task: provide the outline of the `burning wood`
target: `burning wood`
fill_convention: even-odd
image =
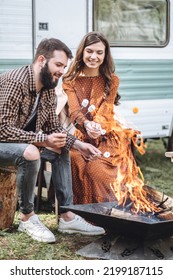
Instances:
[[[159,207],[160,207],[168,200],[168,196],[166,199],[161,201],[158,206]]]
[[[139,185],[139,179],[136,185],[128,184],[126,184],[122,186],[118,185],[117,184],[116,182],[111,185],[111,188],[118,202],[118,207],[121,207],[127,211],[128,209],[133,213],[140,213],[144,214],[149,213],[159,213],[163,210],[161,207],[164,203],[163,201],[161,202],[153,199],[145,190],[142,184],[140,183]]]
[[[125,186],[127,187],[122,190],[118,189],[117,188],[115,184],[111,186],[113,190],[118,203],[115,207],[112,207],[110,214],[111,216],[122,217],[122,215],[126,218],[133,217],[134,220],[135,216],[134,214],[144,215],[145,216],[152,217],[154,216],[162,220],[173,220],[173,215],[172,208],[173,210],[173,205],[169,203],[169,197],[164,198],[164,194],[163,193],[161,198],[160,192],[155,191],[157,190],[152,190],[152,189],[145,185],[138,187],[140,186],[130,187],[132,188]]]

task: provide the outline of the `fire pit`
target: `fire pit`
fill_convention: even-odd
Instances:
[[[159,238],[162,237],[167,237],[173,235],[173,199],[145,185],[145,189],[152,198],[158,202],[162,207],[163,211],[159,214],[146,213],[146,215],[138,214],[134,214],[129,211],[122,209],[118,208],[117,202],[108,202],[88,204],[74,205],[66,206],[62,207],[77,214],[81,216],[87,220],[105,228],[107,231],[114,232],[118,234],[122,234],[124,236],[129,236],[146,240]]]
[[[157,213],[135,214],[124,208],[120,209],[117,202],[108,202],[88,204],[78,205],[72,205],[63,207],[63,209],[69,210],[81,216],[87,220],[106,229],[107,234],[101,238],[81,249],[77,253],[87,257],[109,259],[173,259],[173,237],[170,236],[173,235],[173,199],[162,193],[151,188],[152,187],[145,186],[145,190],[152,200],[156,201],[161,209],[161,211]]]

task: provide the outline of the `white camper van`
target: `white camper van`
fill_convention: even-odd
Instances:
[[[43,38],[56,37],[62,40],[70,47],[74,54],[81,38],[89,31],[97,30],[105,34],[109,40],[111,47],[113,58],[115,59],[116,71],[121,81],[119,92],[121,96],[121,103],[116,109],[117,117],[129,127],[133,127],[141,131],[145,139],[154,138],[168,138],[168,149],[173,150],[173,137],[172,133],[173,127],[173,22],[173,0],[59,0],[0,0],[0,72],[2,72],[31,62],[37,45]]]

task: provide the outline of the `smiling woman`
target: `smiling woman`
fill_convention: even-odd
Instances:
[[[88,46],[84,49],[83,56],[83,61],[85,65],[83,69],[83,72],[85,76],[89,75],[91,76],[95,76],[99,75],[99,68],[100,66],[103,62],[105,55],[105,45],[101,42],[99,42]]]
[[[114,104],[118,105],[120,97],[118,93],[119,79],[114,70],[114,65],[111,54],[109,44],[104,35],[98,32],[90,32],[84,36],[77,50],[75,58],[66,74],[64,75],[62,86],[68,97],[71,119],[77,128],[73,134],[82,141],[91,143],[101,151],[103,156],[87,159],[80,155],[78,151],[71,150],[72,171],[74,203],[78,204],[93,203],[115,200],[115,192],[112,186],[116,186],[122,188],[129,183],[134,188],[137,184],[140,188],[144,183],[138,176],[140,172],[132,153],[131,148],[132,141],[139,151],[139,152],[144,153],[143,145],[138,146],[136,134],[141,133],[132,129],[124,129],[114,117]],[[80,110],[80,105],[83,99],[89,99],[88,108],[86,107]],[[91,113],[87,110],[94,105],[94,109]]]

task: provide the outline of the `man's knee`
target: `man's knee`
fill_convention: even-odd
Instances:
[[[28,145],[23,154],[23,155],[26,160],[32,160],[30,161],[35,160],[41,159],[40,158],[40,153],[37,147],[31,144],[29,145]]]

